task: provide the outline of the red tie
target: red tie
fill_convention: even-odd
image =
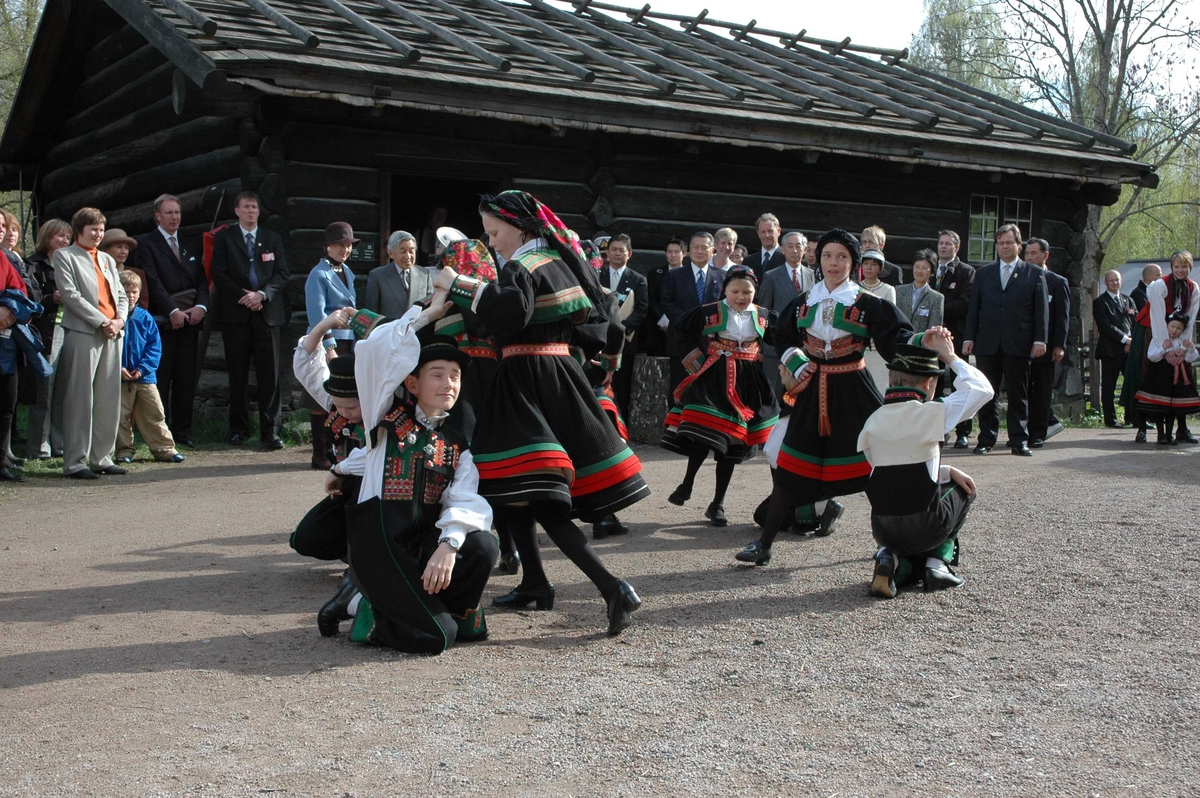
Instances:
[[[792,269],[792,281],[796,291],[798,295],[802,292],[801,285],[799,277],[798,269]]]

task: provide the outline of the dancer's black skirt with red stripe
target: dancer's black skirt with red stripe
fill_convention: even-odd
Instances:
[[[1185,363],[1177,367],[1164,359],[1158,362],[1146,361],[1139,389],[1135,395],[1138,413],[1150,418],[1177,417],[1200,412],[1200,395],[1197,390],[1195,369],[1192,364]]]

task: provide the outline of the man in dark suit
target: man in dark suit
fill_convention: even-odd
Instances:
[[[1047,438],[1061,430],[1062,426],[1053,411],[1052,402],[1056,363],[1063,361],[1069,328],[1070,304],[1070,289],[1067,279],[1049,270],[1050,248],[1048,242],[1039,238],[1030,238],[1025,245],[1025,261],[1041,268],[1046,281],[1049,312],[1047,352],[1031,362],[1030,372],[1029,448],[1041,448]]]
[[[864,252],[872,248],[883,254],[886,241],[886,234],[883,228],[877,225],[872,225],[862,231],[860,240]],[[900,266],[885,260],[884,265],[880,272],[879,278],[882,282],[894,286],[903,284],[903,273]]]
[[[756,222],[756,232],[761,244],[761,250],[748,254],[743,265],[752,268],[760,285],[766,272],[785,263],[786,257],[780,245],[781,226],[779,219],[772,213],[763,213]]]
[[[1101,380],[1101,400],[1105,426],[1117,428],[1126,426],[1117,422],[1115,406],[1115,388],[1118,376],[1123,372],[1132,339],[1132,326],[1138,309],[1131,298],[1120,293],[1122,281],[1120,272],[1111,269],[1104,276],[1106,291],[1093,300],[1093,316],[1100,336],[1096,346],[1096,357],[1100,364]]]
[[[162,356],[156,375],[159,394],[168,415],[169,428],[176,443],[192,447],[191,431],[202,323],[209,309],[210,291],[201,249],[178,235],[182,219],[180,201],[174,195],[164,194],[154,201],[156,229],[137,238],[138,245],[133,251],[133,266],[145,272],[151,312],[157,319],[162,341]]]
[[[662,290],[668,273],[682,266],[686,244],[681,238],[672,238],[667,242],[664,252],[666,262],[653,267],[647,274],[648,312],[639,335],[640,339],[639,350],[651,356],[667,356],[666,331],[670,323],[661,304]]]
[[[267,448],[280,449],[283,445],[279,436],[281,421],[280,332],[287,319],[283,295],[289,275],[283,242],[279,234],[258,226],[259,202],[256,194],[245,190],[235,197],[235,212],[240,224],[219,231],[214,238],[212,276],[218,291],[217,318],[221,324],[230,384],[230,442],[239,446],[251,434],[251,425],[246,394],[251,355],[255,363],[261,438]]]
[[[722,281],[711,264],[715,241],[713,236],[706,232],[697,232],[692,235],[688,250],[689,264],[669,272],[663,284],[662,305],[669,322],[667,330],[671,377],[671,394],[686,375],[681,359],[694,347],[693,341],[681,340],[676,334],[675,325],[686,311],[704,304],[718,301],[722,295]],[[672,402],[672,396],[667,396],[668,408]]]
[[[961,358],[966,320],[975,278],[975,268],[957,259],[961,241],[958,234],[951,230],[941,230],[937,245],[938,259],[937,269],[931,278],[932,286],[944,296],[943,324],[951,332],[956,355]],[[972,419],[968,418],[956,426],[954,448],[964,449],[968,447],[968,439],[972,430]],[[948,385],[944,374],[938,381],[938,396],[944,396],[947,388],[953,390],[953,384]]]
[[[807,240],[803,233],[790,232],[781,239],[786,258],[784,267],[772,269],[764,276],[754,303],[768,310],[780,313],[799,295],[812,289],[816,282],[813,270],[803,264],[804,253],[807,245]],[[777,350],[773,345],[765,344],[762,349],[762,362],[765,375],[777,393],[780,389],[780,377],[779,370],[781,349]]]
[[[608,263],[601,271],[600,277],[601,285],[617,295],[620,308],[620,313],[626,332],[620,367],[613,377],[612,385],[618,407],[624,415],[628,417],[635,361],[639,344],[638,330],[645,319],[649,309],[648,279],[627,265],[633,253],[630,236],[618,233],[610,238],[607,255]]]
[[[1046,353],[1049,312],[1046,283],[1042,270],[1019,259],[1020,229],[1014,224],[1005,224],[997,231],[995,241],[999,261],[982,266],[976,274],[964,334],[964,355],[974,355],[979,368],[987,377],[997,395],[980,411],[980,433],[975,453],[986,454],[995,446],[999,430],[997,400],[1002,379],[1007,387],[1008,405],[1007,423],[1010,447],[1014,455],[1031,456],[1033,451],[1028,447],[1028,429],[1030,360]]]

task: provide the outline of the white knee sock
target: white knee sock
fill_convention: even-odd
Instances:
[[[938,558],[932,557],[926,557],[926,568],[936,570],[948,570],[946,562]]]
[[[348,614],[352,617],[356,616],[359,605],[362,598],[362,593],[356,593],[349,603],[347,609]]]
[[[814,511],[817,516],[820,516],[824,511],[828,503],[828,500],[822,500],[814,503]]]

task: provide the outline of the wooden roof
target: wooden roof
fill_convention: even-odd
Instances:
[[[707,11],[691,18],[582,0],[573,5],[532,0],[104,0],[201,87],[229,80],[272,95],[324,97],[357,105],[396,105],[549,125],[725,142],[741,145],[861,155],[905,162],[1076,179],[1081,183],[1157,183],[1151,168],[1133,159],[1133,144],[1041,113],[916,67],[905,60],[908,53],[811,38],[802,31],[790,33],[707,19]]]

